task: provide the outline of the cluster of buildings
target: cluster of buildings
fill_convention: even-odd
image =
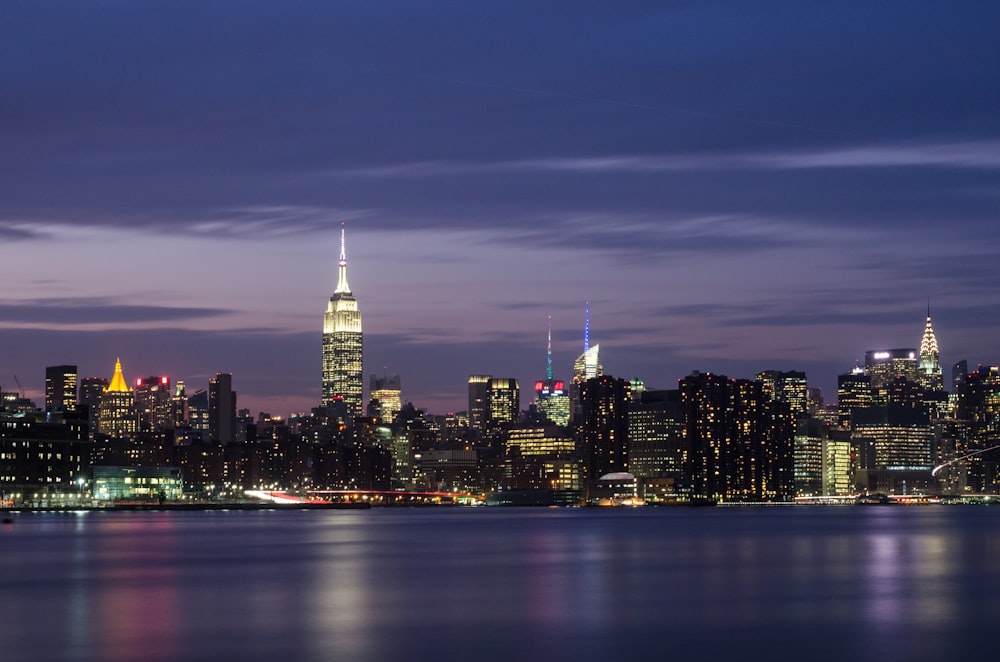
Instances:
[[[525,409],[516,378],[479,374],[468,377],[468,410],[436,417],[403,402],[400,375],[369,376],[368,402],[364,403],[362,321],[358,301],[348,284],[343,228],[337,285],[323,317],[321,402],[311,412],[283,419],[238,408],[232,374],[219,373],[203,388],[189,393],[184,383],[162,375],[128,381],[118,360],[110,378],[78,378],[75,365],[48,366],[42,409],[18,393],[0,393],[0,502],[8,506],[175,499],[237,499],[247,490],[360,493],[442,493],[488,495],[488,503],[518,504],[775,502],[863,494],[994,494],[1000,491],[1000,367],[969,372],[965,362],[956,363],[946,390],[929,309],[920,347],[867,351],[864,365],[838,378],[837,405],[827,406],[802,372],[770,370],[745,380],[694,371],[668,390],[646,388],[641,380],[615,377],[604,373],[599,344],[590,345],[588,305],[583,348],[568,382],[553,378],[550,320],[545,377],[534,383],[531,402]]]

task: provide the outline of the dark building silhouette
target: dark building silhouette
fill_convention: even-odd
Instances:
[[[236,393],[232,388],[232,374],[220,372],[209,381],[208,402],[208,414],[209,440],[225,444],[232,443],[236,438]]]
[[[60,365],[46,367],[45,386],[45,410],[49,412],[64,411],[76,411],[78,399],[77,392],[77,367],[73,365]]]
[[[629,471],[628,450],[628,408],[631,400],[630,383],[626,380],[605,375],[585,380],[580,386],[582,417],[581,433],[585,478],[590,485],[605,474]]]

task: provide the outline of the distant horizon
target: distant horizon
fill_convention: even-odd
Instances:
[[[286,419],[297,414],[309,414],[313,408],[321,407],[318,384],[316,403],[309,406],[294,408],[278,413],[267,408],[247,406],[239,388],[239,374],[232,373],[234,390],[237,394],[237,409],[250,409],[254,419],[262,413]],[[130,376],[127,361],[122,360],[122,370],[130,387],[135,388],[137,379],[169,377],[171,389],[175,389],[178,381],[183,381],[189,396],[200,390],[208,390],[208,382],[216,373],[205,376],[203,387],[186,378],[178,379],[165,372],[148,372],[141,375]],[[408,403],[430,415],[458,414],[467,410],[467,380],[460,384],[463,400],[453,400],[462,404],[457,408],[433,409],[419,401],[406,396],[406,376],[388,369],[386,375],[399,375],[403,385],[402,400],[404,405]],[[527,380],[518,378],[521,396],[521,411],[527,410],[534,399],[534,383],[545,378],[543,368],[541,376]],[[47,367],[66,365],[79,367],[80,363],[50,363],[40,368],[43,384],[41,388],[24,388],[25,396],[44,409],[44,372]],[[760,372],[779,369],[766,367],[749,374],[733,374],[723,371],[694,368],[680,376],[678,380],[696,372],[719,375],[732,379],[755,379]],[[605,375],[628,380],[641,379],[646,388],[652,390],[671,390],[677,388],[677,384],[662,386],[641,376],[617,375],[605,369]],[[940,362],[944,389],[947,393],[952,391],[951,371],[956,363]],[[910,350],[919,353],[919,343],[913,347],[904,346],[871,348],[862,353],[862,357],[868,352]],[[837,390],[835,386],[831,391],[822,390],[824,405],[837,405]],[[365,371],[363,380],[366,406],[369,400],[369,381],[372,376],[380,377],[380,373]],[[782,368],[781,372],[805,372],[809,388],[817,388],[810,380],[810,372],[793,368]],[[102,378],[110,380],[110,376],[85,374],[78,369],[78,383],[87,378]],[[513,377],[507,374],[469,371],[468,375],[479,374],[490,374],[494,377]],[[559,378],[554,370],[554,379],[569,384],[573,373],[570,369],[568,378]],[[0,391],[7,393],[16,392],[0,383]],[[969,363],[970,372],[985,365]],[[839,375],[850,373],[850,369],[833,376],[834,384]],[[291,396],[276,396],[280,399],[286,397],[291,401]],[[864,359],[858,364],[864,367]],[[250,396],[251,401],[256,401],[254,397]],[[596,342],[590,346],[601,344]]]

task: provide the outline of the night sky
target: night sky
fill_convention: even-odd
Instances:
[[[947,382],[953,362],[996,364],[1000,309],[1000,2],[960,2],[498,2],[56,2],[7,0],[0,9],[0,385],[15,391],[14,374],[40,403],[46,365],[77,364],[81,375],[110,377],[118,355],[128,379],[166,374],[196,390],[218,371],[232,372],[240,406],[281,416],[319,404],[321,318],[336,283],[340,223],[346,222],[349,280],[364,316],[365,374],[401,373],[404,398],[435,413],[464,408],[469,373],[518,377],[526,407],[533,381],[544,377],[547,315],[552,315],[555,377],[567,380],[583,344],[584,304],[591,301],[591,343],[599,343],[606,373],[669,389],[694,369],[750,378],[763,369],[801,370],[834,401],[837,374],[849,371],[868,348],[919,347],[929,298]]]

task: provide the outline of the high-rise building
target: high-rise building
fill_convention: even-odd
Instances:
[[[226,444],[233,443],[236,439],[236,409],[237,394],[232,388],[232,374],[219,372],[215,377],[209,380],[208,403],[208,412],[209,434],[210,441]]]
[[[851,372],[838,376],[838,419],[840,427],[847,428],[851,426],[853,411],[873,406],[875,398],[870,376],[866,375],[861,368],[857,367]]]
[[[560,426],[568,425],[570,414],[570,399],[566,389],[565,382],[553,379],[551,320],[550,315],[548,329],[546,380],[535,381],[535,403],[537,410],[550,421]]]
[[[45,410],[49,412],[60,411],[75,411],[77,407],[77,367],[72,365],[61,365],[46,367],[45,390]]]
[[[865,374],[871,378],[872,387],[883,393],[889,383],[898,377],[903,377],[914,382],[918,381],[918,365],[917,350],[910,348],[902,349],[876,350],[867,351],[865,357]]]
[[[172,422],[170,417],[171,407],[170,378],[165,376],[152,376],[147,378],[137,378],[135,389],[135,397],[139,418],[139,431],[144,432],[159,432],[168,427],[172,427]]]
[[[98,431],[113,438],[124,439],[133,439],[138,430],[138,420],[133,390],[127,383],[123,374],[120,359],[116,360],[114,375],[111,381],[101,394],[99,409],[99,422]]]
[[[91,439],[98,430],[100,417],[100,407],[101,397],[103,393],[109,385],[108,379],[101,377],[87,377],[80,380],[79,398],[78,402],[87,412],[89,423],[89,432]]]
[[[642,389],[640,397],[636,398],[636,380],[632,380],[632,401],[629,405],[628,419],[629,439],[629,472],[641,479],[658,478],[672,478],[679,481],[683,472],[683,419],[679,391]]]
[[[519,381],[513,378],[491,378],[489,385],[489,402],[487,422],[487,428],[496,429],[517,424],[520,410]]]
[[[586,380],[581,385],[580,392],[583,415],[582,419],[581,434],[585,476],[588,484],[592,484],[606,474],[629,472],[628,443],[628,409],[631,399],[629,381],[605,375]]]
[[[952,368],[952,387],[954,393],[958,393],[968,374],[968,361],[963,359],[955,363]]]
[[[189,422],[188,400],[184,380],[178,380],[175,386],[175,391],[170,404],[170,427],[174,428],[187,426]]]
[[[600,363],[599,356],[599,345],[590,346],[589,309],[589,302],[586,303],[585,314],[584,351],[574,362],[573,375],[570,386],[570,398],[571,420],[577,422],[582,418],[581,385],[586,381],[593,378],[603,376],[603,367]]]
[[[1000,494],[1000,367],[981,367],[966,376],[959,390],[958,418],[967,423],[967,436],[953,452],[954,456],[942,459],[953,460],[964,458],[961,463],[965,468],[967,476],[966,489],[972,493]]]
[[[934,391],[943,391],[943,383],[937,339],[932,327],[929,303],[928,308],[924,333],[920,345],[918,382],[927,390]]]
[[[723,376],[695,372],[680,381],[684,431],[684,478],[680,490],[690,499],[731,500],[789,500],[794,494],[793,464],[795,429],[789,403],[764,398],[761,382],[746,380],[731,380]]]
[[[327,406],[342,402],[348,416],[359,416],[363,413],[362,322],[357,301],[348,284],[344,229],[342,225],[337,287],[329,301],[325,315],[322,345],[322,405]]]
[[[396,415],[402,408],[401,395],[401,379],[398,374],[394,374],[390,377],[378,377],[374,375],[370,375],[369,398],[375,409],[374,414],[386,425],[392,424]]]
[[[490,382],[493,376],[487,375],[470,375],[468,379],[468,415],[470,428],[481,432],[485,430],[489,414]]]
[[[809,391],[805,373],[798,371],[786,371],[768,370],[758,374],[756,379],[761,385],[765,400],[784,402],[788,404],[794,417],[799,418],[807,416],[809,412]]]

